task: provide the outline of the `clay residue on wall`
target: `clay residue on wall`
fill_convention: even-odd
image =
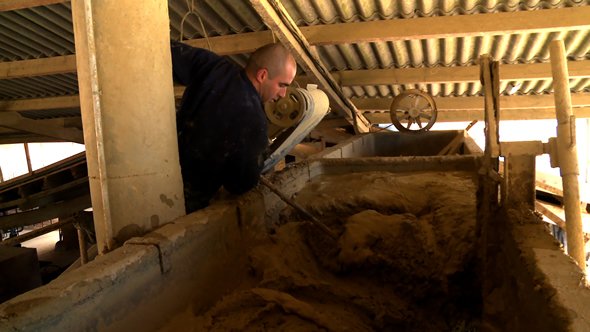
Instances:
[[[225,297],[206,313],[195,317],[186,313],[171,322],[168,329],[183,320],[185,330],[236,331],[286,330],[291,331],[369,331],[373,330],[428,331],[472,331],[478,320],[481,301],[475,270],[475,223],[476,207],[474,178],[468,173],[439,173],[399,174],[372,172],[335,176],[321,176],[313,179],[311,183],[296,195],[296,200],[341,236],[337,242],[328,238],[307,222],[301,222],[291,208],[285,208],[267,242],[254,248],[249,257],[251,279],[243,281],[250,286],[241,288]]]

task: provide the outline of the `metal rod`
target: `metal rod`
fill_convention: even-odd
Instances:
[[[334,240],[338,240],[338,235],[334,232],[323,223],[317,219],[302,207],[296,203],[282,192],[275,186],[270,182],[263,176],[260,176],[260,182],[261,182],[288,204],[290,205],[307,218],[317,227]]]
[[[32,239],[48,233],[58,229],[64,226],[73,222],[75,218],[71,217],[60,221],[54,224],[34,230],[25,234],[15,237],[0,242],[0,247],[10,247]]]
[[[85,233],[82,229],[78,228],[77,227],[77,232],[78,236],[79,244],[80,251],[81,265],[88,263],[88,256],[86,242]]]
[[[558,124],[557,129],[557,142],[558,156],[563,186],[568,253],[584,271],[586,270],[584,240],[581,213],[579,184],[578,180],[579,170],[575,132],[575,119],[572,115],[567,62],[564,44],[562,40],[555,40],[550,43],[550,56],[553,79],[556,116]]]

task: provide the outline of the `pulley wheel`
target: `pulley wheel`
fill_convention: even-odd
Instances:
[[[289,87],[288,86],[285,97],[282,98],[275,102],[269,103],[265,106],[265,112],[268,119],[271,123],[284,128],[290,127],[298,123],[304,115],[306,107],[306,101],[304,96],[299,92],[297,88]]]
[[[429,94],[416,89],[411,89],[403,92],[394,98],[390,110],[390,116],[393,124],[400,132],[420,134],[428,131],[433,126],[436,121],[437,115],[437,110],[436,105],[433,99]]]

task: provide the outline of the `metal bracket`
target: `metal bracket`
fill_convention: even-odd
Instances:
[[[552,168],[556,168],[560,167],[558,155],[557,142],[557,138],[555,137],[550,137],[548,143],[544,143],[543,150],[544,148],[544,152],[549,154],[550,156],[550,163]]]
[[[170,257],[172,249],[172,243],[169,239],[151,238],[145,238],[135,237],[125,242],[125,245],[140,245],[149,246],[154,245],[158,250],[159,254],[159,258],[161,273],[164,274],[171,270],[171,259]]]

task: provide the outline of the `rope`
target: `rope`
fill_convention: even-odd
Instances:
[[[180,27],[180,40],[182,43],[183,37],[184,23],[186,19],[190,14],[194,14],[198,19],[201,26],[203,32],[202,35],[206,40],[209,50],[212,51],[212,49],[209,41],[208,36],[201,18],[200,16],[195,9],[194,4],[194,0],[192,0],[189,4],[189,0],[186,0],[187,5],[188,9],[188,12],[183,16]],[[274,34],[273,37],[274,39]]]

